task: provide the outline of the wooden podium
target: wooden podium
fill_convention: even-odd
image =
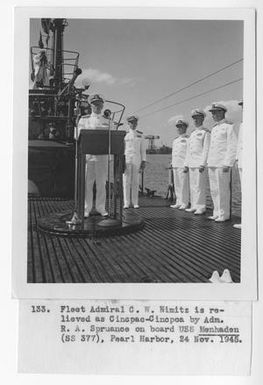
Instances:
[[[124,138],[127,132],[123,131],[110,131],[102,129],[98,130],[81,130],[77,142],[77,162],[76,175],[77,179],[75,195],[78,218],[84,223],[85,189],[85,176],[86,154],[97,155],[106,155],[111,154],[113,157],[113,185],[108,180],[107,199],[108,205],[107,209],[111,218],[122,220],[123,198],[123,187],[122,176],[124,169]]]
[[[102,130],[81,130],[76,145],[75,197],[74,211],[72,217],[72,210],[64,210],[60,212],[54,212],[42,217],[38,221],[38,229],[46,234],[68,237],[88,237],[91,239],[99,237],[120,235],[141,230],[144,226],[144,220],[133,210],[123,210],[123,180],[122,176],[124,171],[124,141],[125,131],[110,131]],[[113,164],[111,168],[111,175],[110,179],[113,179],[113,183],[108,183],[106,209],[109,213],[109,217],[105,218],[97,215],[90,215],[88,218],[84,219],[85,195],[85,184],[86,154],[97,155],[106,155],[110,154],[113,159]],[[108,175],[109,173],[109,161],[108,163]]]

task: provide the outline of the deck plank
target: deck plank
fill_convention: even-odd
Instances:
[[[136,237],[138,237],[139,245],[144,244],[146,252],[144,256],[144,260],[145,264],[151,266],[151,276],[155,274],[158,279],[162,282],[166,280],[174,282],[187,282],[191,279],[195,280],[195,274],[193,271],[189,274],[188,269],[184,266],[183,270],[179,267],[182,267],[175,254],[173,252],[174,258],[174,265],[170,263],[167,263],[167,256],[169,259],[169,251],[165,248],[161,246],[160,238],[158,239],[152,235],[148,236],[145,229],[145,232],[140,234],[136,234]],[[157,275],[155,271],[159,272]]]
[[[169,277],[171,272],[169,268],[162,263],[160,259],[160,255],[157,250],[147,243],[144,238],[141,231],[141,233],[136,233],[136,238],[134,234],[126,235],[122,242],[125,243],[125,246],[129,251],[128,255],[132,263],[143,272],[143,275],[139,275],[137,278],[137,282],[141,280],[144,276],[151,277],[156,280],[162,282],[166,281],[170,281]],[[179,277],[176,272],[173,272],[173,279],[177,280]],[[186,279],[183,274],[181,278],[182,280]]]
[[[63,276],[63,270],[61,264],[64,266],[63,262],[61,263],[61,258],[57,256],[60,254],[60,248],[55,242],[54,238],[48,236],[42,233],[43,237],[43,241],[45,245],[46,255],[47,259],[53,279],[56,283],[61,283],[65,282]],[[50,209],[48,205],[41,202],[40,205],[42,215],[46,215],[50,213]]]
[[[155,232],[159,242],[160,242],[167,248],[172,252],[174,246],[174,252],[181,250],[184,258],[188,255],[188,257],[193,262],[195,257],[197,259],[195,263],[199,264],[202,270],[207,269],[205,264],[208,257],[210,260],[210,266],[214,269],[218,269],[218,263],[222,260],[220,256],[220,251],[223,245],[224,249],[226,245],[226,238],[220,246],[220,250],[215,248],[216,246],[213,247],[213,242],[210,237],[213,233],[213,226],[218,230],[218,226],[222,226],[222,224],[211,223],[202,219],[201,217],[192,217],[188,214],[188,221],[195,221],[198,225],[192,227],[190,223],[186,225],[187,230],[187,234],[184,235],[185,228],[180,226],[180,221],[176,221],[176,218],[172,218],[173,215],[178,215],[178,213],[170,215],[170,214],[167,208],[167,212],[163,211],[166,218],[170,217],[168,222],[165,218],[166,223],[162,223],[164,222],[163,218],[160,218],[161,213],[159,213],[159,218],[147,221],[147,226],[150,227],[153,233]],[[234,261],[232,264],[232,257],[230,252],[230,258],[226,252],[222,262],[224,262],[231,265],[235,268]],[[202,223],[207,223],[206,227],[210,228],[210,233],[203,233],[200,227]],[[171,224],[172,231],[168,228],[167,223]],[[193,249],[197,252],[195,256],[193,253]],[[187,259],[185,259],[186,269],[187,267]],[[215,252],[215,256],[209,252]],[[229,225],[227,222],[223,225]],[[165,239],[165,245],[162,240]],[[240,252],[240,248],[236,251]],[[213,264],[214,261],[217,264]],[[180,242],[176,241],[179,239]]]
[[[66,238],[40,233],[36,226],[38,218],[47,214],[67,210],[73,210],[73,202],[54,199],[33,199],[29,201],[28,236],[28,282],[65,282],[69,283],[128,282],[133,283],[140,282],[146,277],[155,282],[207,282],[213,271],[218,270],[220,274],[225,268],[229,269],[235,282],[240,282],[240,266],[241,232],[233,229],[232,225],[237,219],[224,223],[217,223],[209,221],[203,216],[197,216],[168,207],[170,202],[157,197],[152,199],[143,197],[140,201],[140,207],[137,211],[145,220],[145,226],[143,230],[135,233],[98,239]]]
[[[178,252],[181,251],[184,257],[188,255],[194,259],[193,249],[195,250],[197,258],[200,263],[205,262],[209,258],[211,262],[215,261],[218,262],[221,260],[220,251],[216,246],[211,238],[210,239],[211,234],[203,235],[197,232],[191,233],[191,230],[189,230],[190,234],[185,237],[184,235],[184,231],[178,227],[174,229],[169,233],[167,229],[163,229],[159,230],[157,235],[159,240],[163,245],[162,239],[165,239],[166,246],[172,251],[173,246]],[[232,258],[225,253],[224,262],[227,258],[228,264],[235,266],[232,262]],[[154,232],[154,225],[149,221],[147,223],[150,228],[152,226]],[[176,242],[179,237],[180,243]],[[177,233],[175,238],[173,232]],[[202,269],[205,269],[205,265],[203,265]],[[222,243],[219,248],[222,249]]]
[[[122,282],[128,282],[130,278],[130,271],[133,271],[133,275],[137,275],[139,273],[138,272],[135,265],[131,263],[130,262],[129,257],[128,259],[125,251],[124,253],[122,248],[118,249],[116,243],[117,242],[113,239],[106,238],[104,239],[100,239],[101,248],[103,249],[104,253],[105,254],[109,255],[108,249],[112,250],[111,251],[110,258],[110,263],[114,266],[116,271],[116,275],[119,277],[119,281]]]
[[[36,205],[33,204],[32,211],[33,211],[32,216],[32,224],[33,228],[32,231],[32,236],[34,247],[33,246],[34,266],[34,272],[35,282],[43,283],[47,282],[46,277],[46,270],[44,265],[41,251],[40,240],[40,235],[36,229],[37,221],[37,219],[39,215],[36,211]]]
[[[54,261],[54,258],[52,258],[52,254],[53,255],[51,250],[49,250],[50,246],[50,242],[47,238],[45,234],[38,232],[37,232],[39,239],[39,246],[42,262],[45,268],[45,282],[50,283],[54,282],[55,278],[52,266],[52,261]],[[44,205],[42,201],[40,201],[36,208],[36,221],[38,216],[42,216],[47,215],[46,205]]]

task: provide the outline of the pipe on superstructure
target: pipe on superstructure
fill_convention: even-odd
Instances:
[[[54,86],[59,90],[62,88],[63,84],[63,34],[65,26],[65,19],[54,19],[53,22],[53,35],[54,61],[53,63],[55,72],[54,79]]]

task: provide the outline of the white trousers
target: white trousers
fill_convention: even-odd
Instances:
[[[130,203],[134,205],[138,205],[138,201],[139,181],[139,166],[135,164],[131,163],[126,163],[126,168],[123,177],[123,190],[124,206],[128,206],[131,204]]]
[[[229,219],[230,215],[230,170],[224,173],[222,168],[210,167],[208,169],[210,188],[211,195],[213,202],[214,208],[213,215],[224,219],[225,220]]]
[[[93,204],[93,186],[96,181],[96,202],[95,206],[97,211],[101,213],[105,212],[106,192],[107,168],[107,156],[103,155],[96,156],[97,160],[96,161],[86,160],[86,177],[85,200],[85,211],[90,212],[92,208]]]
[[[190,194],[191,208],[192,208],[200,210],[205,210],[206,208],[206,191],[207,173],[206,169],[201,173],[200,171],[199,173],[199,168],[190,168],[189,171],[190,190]]]
[[[175,168],[173,169],[174,177],[174,186],[176,197],[176,204],[184,205],[188,206],[189,202],[189,173],[185,173],[183,172],[184,168]]]

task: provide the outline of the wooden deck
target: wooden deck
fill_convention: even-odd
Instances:
[[[68,201],[43,198],[39,199],[35,198],[29,199],[28,232],[28,283],[133,283],[145,281],[176,283],[193,282],[207,282],[213,271],[218,270],[220,274],[225,268],[229,269],[234,282],[240,282],[240,261],[241,231],[233,228],[232,224],[241,221],[237,217],[224,223],[217,223],[207,220],[205,215],[199,216],[169,208],[169,202],[161,198],[141,198],[138,213],[145,219],[145,226],[143,230],[128,235],[114,236],[95,240],[70,238],[51,236],[41,233],[37,228],[37,220],[42,216],[52,213],[73,208],[73,201]]]

